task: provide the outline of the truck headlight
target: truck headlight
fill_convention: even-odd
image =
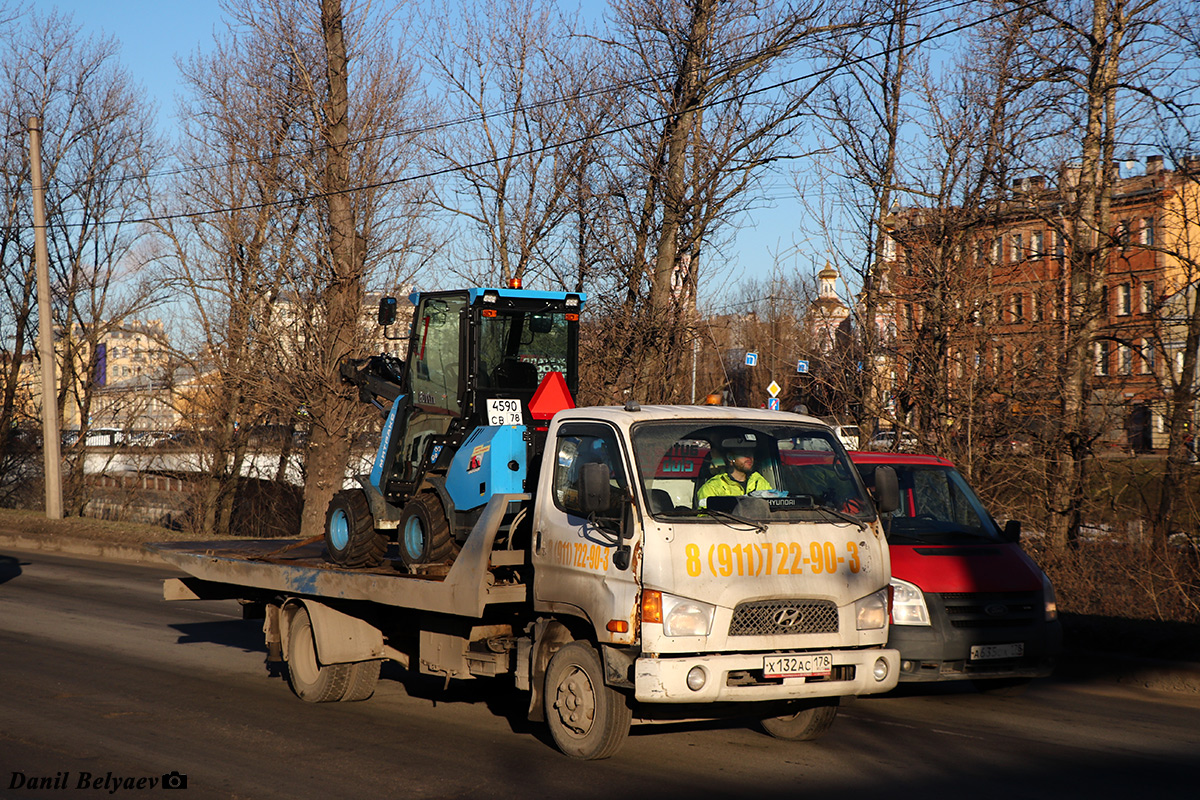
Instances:
[[[922,590],[914,584],[895,578],[891,578],[891,586],[893,590],[892,613],[892,624],[897,625],[924,626],[930,625],[930,618]]]
[[[663,634],[670,637],[705,636],[710,634],[715,613],[715,606],[691,599],[678,597],[662,593]]]
[[[1043,573],[1042,577],[1044,610],[1044,620],[1048,622],[1056,620],[1058,615],[1055,591],[1051,582],[1047,576]]]
[[[857,630],[872,630],[885,628],[887,621],[887,590],[886,588],[860,599],[855,603],[856,621]]]

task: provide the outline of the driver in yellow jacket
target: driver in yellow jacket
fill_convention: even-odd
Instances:
[[[727,464],[727,470],[717,474],[704,483],[697,492],[698,505],[702,508],[706,506],[707,497],[716,496],[741,496],[756,491],[769,491],[773,488],[764,477],[753,469],[755,460],[753,442],[745,439],[727,440],[723,447]]]

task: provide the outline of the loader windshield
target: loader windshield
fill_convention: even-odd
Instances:
[[[512,310],[504,309],[480,318],[479,371],[483,384],[493,389],[520,391],[534,391],[548,372],[561,372],[573,391],[575,386],[575,332],[565,313],[553,310]]]

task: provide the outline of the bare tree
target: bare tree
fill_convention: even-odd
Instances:
[[[86,430],[96,392],[105,383],[93,360],[103,337],[152,305],[157,295],[139,271],[145,255],[136,248],[142,231],[134,221],[144,213],[135,176],[151,170],[160,156],[152,125],[153,111],[117,61],[118,44],[112,39],[84,38],[70,17],[29,13],[1,44],[5,131],[18,131],[29,116],[41,116],[45,132],[43,176],[46,186],[47,230],[60,387],[57,399],[61,420],[65,406]],[[8,359],[1,427],[7,430],[16,411],[12,390],[21,370],[33,318],[32,228],[27,209],[27,160],[6,136],[2,169],[8,189],[1,249],[7,312],[13,324],[12,352]],[[75,453],[67,453],[66,508],[80,514],[87,500]]]
[[[342,486],[352,443],[366,422],[365,406],[341,383],[338,368],[344,357],[361,353],[370,341],[363,323],[367,282],[391,289],[410,277],[423,232],[412,210],[423,189],[401,174],[413,165],[413,74],[389,39],[391,18],[363,5],[344,12],[341,3],[294,0],[240,0],[224,6],[231,22],[209,56],[197,56],[183,66],[195,98],[185,109],[189,166],[181,171],[178,207],[159,216],[169,249],[162,262],[189,299],[196,322],[193,348],[180,354],[190,361],[191,383],[176,387],[181,396],[203,400],[203,425],[208,453],[204,529],[225,531],[253,425],[282,425],[285,454],[291,427],[303,426],[308,435],[302,534],[320,532],[330,496]],[[284,478],[283,454],[276,477]]]
[[[613,86],[619,87],[618,108],[623,109],[622,134],[610,142],[605,214],[617,224],[607,227],[606,258],[624,283],[623,308],[610,327],[619,346],[623,370],[605,380],[618,398],[626,393],[670,401],[683,395],[682,361],[696,332],[694,308],[698,277],[707,257],[715,255],[721,234],[753,202],[755,182],[802,123],[798,113],[820,79],[794,84],[792,92],[777,91],[768,81],[813,38],[852,23],[826,17],[820,4],[801,6],[710,0],[659,2],[629,0],[613,4],[614,28],[610,43]]]

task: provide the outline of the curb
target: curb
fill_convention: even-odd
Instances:
[[[1200,663],[1141,658],[1099,651],[1074,651],[1063,654],[1057,675],[1070,679],[1098,680],[1142,688],[1158,692],[1200,695]]]
[[[95,557],[126,562],[167,565],[167,561],[141,546],[99,543],[91,540],[60,536],[51,538],[31,535],[16,535],[0,533],[0,546],[13,549]]]

